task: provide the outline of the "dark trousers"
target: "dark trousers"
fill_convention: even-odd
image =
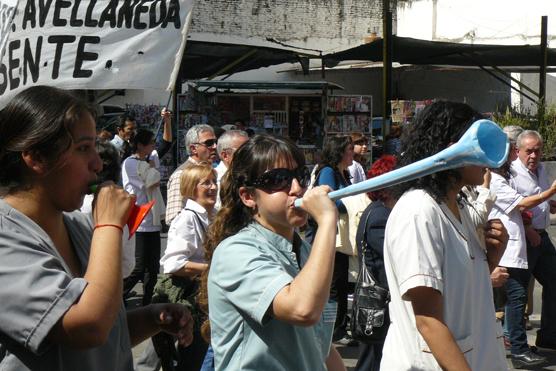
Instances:
[[[136,248],[135,253],[136,263],[135,267],[130,276],[124,279],[124,297],[128,296],[132,289],[139,281],[143,281],[144,293],[142,304],[145,305],[150,304],[160,267],[159,263],[161,246],[160,236],[160,232],[156,232],[136,232]]]
[[[203,363],[209,345],[204,341],[199,331],[195,329],[193,336],[193,342],[187,347],[178,346],[176,350],[174,337],[168,334],[162,332],[152,337],[155,350],[160,358],[163,371],[199,371]]]
[[[355,367],[355,371],[380,371],[380,365],[384,343],[382,342],[380,343],[369,344],[361,343],[359,345],[359,357],[357,363]]]
[[[509,277],[505,285],[507,300],[505,308],[505,313],[504,320],[511,346],[511,354],[520,354],[526,352],[529,348],[527,342],[527,338],[524,315],[525,307],[527,300],[527,289],[531,274],[527,269],[512,268],[508,268]]]
[[[542,300],[541,321],[540,328],[537,333],[537,338],[541,338],[546,341],[556,342],[556,251],[546,231],[541,231],[541,245],[537,247],[528,246],[528,262],[529,270],[539,283],[543,286],[542,293]]]
[[[347,300],[349,288],[348,285],[349,257],[348,255],[342,253],[336,252],[330,292],[330,299],[337,302],[337,315],[335,325],[334,327],[333,340],[336,341],[342,338],[346,335],[348,321],[347,312]]]

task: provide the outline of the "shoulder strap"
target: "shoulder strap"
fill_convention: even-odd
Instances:
[[[367,272],[370,277],[371,280],[375,285],[377,281],[373,275],[371,271],[371,269],[368,269],[365,263],[365,256],[367,249],[368,245],[367,244],[367,238],[368,222],[371,212],[368,212],[366,217],[364,226],[365,226],[362,238],[361,244],[362,250],[361,249],[360,267],[360,271],[364,269]]]
[[[362,260],[364,256],[367,249],[367,237],[368,221],[370,216],[370,212],[368,212],[365,219],[364,230],[361,243],[362,251]]]

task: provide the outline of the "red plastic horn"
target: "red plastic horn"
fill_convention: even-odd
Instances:
[[[155,200],[154,200],[142,205],[133,205],[132,207],[126,224],[127,224],[129,231],[129,240],[134,235],[143,220],[151,209],[155,202]],[[91,184],[89,188],[90,193],[96,193],[98,188],[98,184]]]
[[[134,234],[140,225],[143,220],[151,209],[155,202],[155,200],[154,200],[142,205],[133,205],[131,209],[130,214],[128,218],[127,224],[129,231],[129,238],[131,238]]]

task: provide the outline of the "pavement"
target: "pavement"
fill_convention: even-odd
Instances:
[[[540,326],[540,314],[541,306],[542,286],[536,282],[534,293],[534,300],[533,313],[530,317],[530,322],[533,328],[527,332],[528,340],[530,345],[534,345],[536,336],[536,332]],[[354,370],[358,357],[358,346],[351,347],[345,346],[336,346],[341,356],[348,371]],[[548,362],[545,365],[534,368],[530,370],[556,371],[556,351],[539,348],[538,351],[539,354],[546,357]],[[136,295],[131,297],[127,302],[129,308],[139,306],[141,302],[142,288],[140,283],[135,288]],[[132,349],[134,360],[135,362],[146,347],[146,342],[143,342]],[[552,226],[548,228],[548,232],[554,245],[556,246],[556,218]],[[166,246],[166,235],[162,233],[162,254]],[[511,365],[509,358],[507,358],[508,366],[509,370],[515,370]]]

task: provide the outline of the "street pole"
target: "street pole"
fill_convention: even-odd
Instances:
[[[390,9],[390,0],[383,0],[383,99],[382,114],[383,118],[382,123],[382,128],[383,142],[386,135],[386,124],[391,112],[390,104],[391,98],[392,76],[392,13]]]
[[[541,21],[541,26],[540,59],[539,82],[539,97],[538,114],[539,126],[542,126],[544,122],[545,109],[546,87],[547,54],[547,16],[542,16]]]

